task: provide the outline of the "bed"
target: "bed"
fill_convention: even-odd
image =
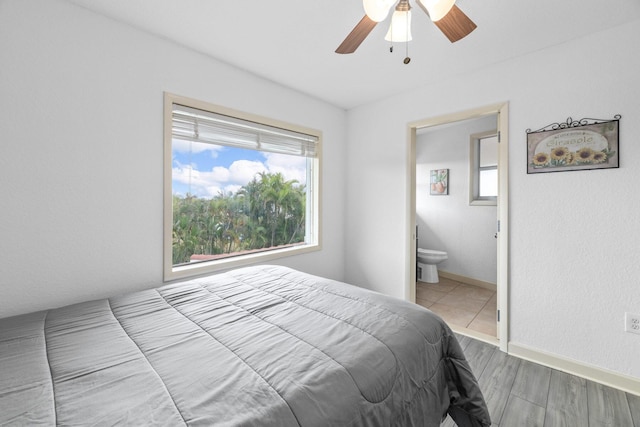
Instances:
[[[253,266],[116,297],[7,318],[0,320],[0,425],[92,425],[295,426],[437,426],[448,412],[460,427],[491,425],[485,401],[454,334],[440,318],[422,307],[353,286],[279,266]]]

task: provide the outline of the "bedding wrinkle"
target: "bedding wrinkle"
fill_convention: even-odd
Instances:
[[[62,425],[83,425],[91,418],[93,424],[113,425],[126,423],[141,417],[150,420],[163,420],[157,425],[175,425],[184,424],[175,408],[166,404],[168,398],[159,379],[121,325],[112,310],[108,300],[100,300],[49,311],[47,319],[47,333],[49,364],[56,392],[56,423]]]
[[[47,354],[45,328],[46,310],[33,313],[2,319],[0,325],[0,425],[51,425],[55,423],[55,406],[53,396],[53,382],[47,360]]]
[[[43,335],[45,351],[46,360],[49,371],[50,378],[51,384],[51,393],[52,395],[54,423],[56,426],[58,417],[57,415],[56,396],[56,387],[53,376],[50,359],[49,352],[49,344],[47,338],[47,320],[49,312],[47,310],[43,323]]]
[[[331,284],[338,283],[332,280],[321,278],[316,276],[308,275],[310,278],[298,281],[294,279],[287,279],[293,284],[304,286],[308,289],[314,291],[321,291],[334,296],[358,302],[372,307],[385,312],[391,316],[396,316],[406,322],[422,335],[425,340],[432,344],[436,345],[441,338],[439,334],[440,330],[435,331],[431,331],[434,338],[424,333],[424,329],[419,327],[406,316],[401,315],[400,312],[406,312],[406,306],[401,310],[393,310],[389,307],[396,307],[396,305],[389,306],[389,297],[375,292],[363,289],[353,285],[346,285],[352,291],[360,292],[364,291],[366,298],[358,298],[351,293],[338,292],[337,290],[329,290]],[[284,279],[291,275],[295,275],[296,271],[284,272],[276,277]],[[312,279],[317,278],[326,283],[321,287],[317,286],[317,282]],[[416,311],[421,311],[426,310],[425,308],[414,304]],[[339,286],[343,289],[345,284],[340,282]],[[405,303],[401,299],[395,302]],[[377,302],[376,296],[380,298],[380,302]],[[427,310],[436,316],[434,312]]]
[[[268,316],[259,316],[258,313],[267,313],[274,307],[278,307],[278,316],[282,313],[283,300],[262,305],[258,309],[254,309],[252,314],[311,346],[326,355],[339,365],[343,367],[359,390],[364,399],[372,403],[378,403],[386,399],[390,394],[396,379],[398,370],[396,356],[386,344],[365,330],[342,319],[314,308],[303,305],[297,301],[290,301],[274,292],[255,287],[250,283],[239,280],[238,282],[250,287],[254,290],[261,290],[299,307],[339,321],[358,330],[362,333],[377,341],[384,348],[368,349],[362,340],[354,340],[352,334],[347,335],[340,331],[336,331],[334,324],[330,334],[325,330],[322,336],[324,347],[328,349],[343,349],[348,346],[350,350],[344,353],[359,353],[358,356],[362,357],[362,353],[368,351],[376,356],[367,360],[371,365],[362,364],[362,359],[348,363],[343,360],[346,355],[331,355],[317,343],[313,342],[311,330],[307,330],[307,336],[303,337],[291,330],[274,321],[268,320]],[[310,320],[309,313],[297,313],[290,308],[286,319],[293,321],[291,326],[299,326],[304,331],[306,323]],[[382,385],[371,384],[371,371],[385,373],[386,383]],[[205,291],[215,293],[207,287],[201,285]],[[387,353],[382,358],[380,353],[386,349]],[[392,357],[393,361],[386,361],[387,357]],[[333,340],[335,345],[326,345]],[[312,331],[317,334],[317,327]],[[322,319],[317,319],[320,324]],[[370,388],[374,392],[369,392]]]
[[[370,330],[366,330],[357,325],[357,319],[354,315],[350,320],[340,316],[339,313],[361,313],[365,316],[370,316],[372,308],[379,312],[379,317],[383,319],[380,323],[383,325],[396,318],[401,324],[397,326],[399,330],[406,326],[405,318],[384,308],[381,308],[365,300],[354,298],[346,298],[350,301],[356,302],[365,306],[360,312],[356,312],[351,305],[348,310],[337,311],[335,314],[331,312],[335,306],[335,300],[331,300],[331,305],[328,305],[324,311],[317,307],[311,307],[320,299],[316,296],[310,296],[313,291],[320,291],[336,296],[344,297],[340,294],[328,290],[326,286],[319,290],[311,285],[305,285],[304,281],[298,281],[290,279],[284,275],[267,280],[262,280],[257,288],[255,283],[249,281],[246,277],[240,278],[236,278],[238,281],[254,288],[273,293],[283,298],[282,293],[287,294],[287,289],[282,284],[285,280],[287,285],[294,286],[301,285],[311,292],[306,292],[303,294],[299,292],[293,293],[299,297],[291,303],[297,304],[306,309],[315,311],[319,313],[359,329],[364,333],[377,340],[378,339]],[[384,343],[382,343],[389,351],[393,356],[395,360],[395,371],[397,372],[398,361],[394,352]],[[441,337],[439,337],[428,344],[441,348]],[[369,373],[373,370],[371,369],[362,369],[363,373],[363,377],[370,377]],[[360,352],[364,351],[362,347],[358,347],[353,351]],[[377,399],[368,399],[371,401],[382,401],[385,397]],[[364,323],[370,327],[371,322]],[[396,375],[393,376],[395,382]],[[281,289],[285,290],[278,293]],[[303,304],[307,301],[307,305]]]
[[[186,321],[195,326],[203,333],[226,349],[234,358],[252,371],[268,387],[278,396],[282,404],[286,405],[290,414],[295,420],[295,425],[299,425],[296,414],[289,405],[287,401],[262,373],[245,360],[232,348],[219,337],[216,337],[212,331],[200,325],[194,317],[205,315],[210,311],[207,310],[201,310],[202,306],[207,305],[214,307],[222,308],[223,314],[229,317],[234,317],[234,321],[228,321],[226,325],[233,325],[238,321],[249,316],[245,314],[239,317],[236,312],[227,309],[223,306],[219,304],[203,304],[201,299],[195,298],[184,298],[185,293],[192,296],[198,292],[194,289],[190,289],[186,292],[179,290],[173,293],[169,290],[173,288],[170,285],[163,288],[166,292],[157,291],[158,296],[162,299],[165,304],[182,317]],[[190,304],[194,303],[198,306],[193,311],[187,312],[181,310],[182,306]],[[210,320],[216,320],[220,316],[205,316]],[[227,397],[234,392],[225,391]],[[251,413],[251,409],[247,406],[246,412]],[[238,396],[243,396],[239,392],[235,391]],[[251,398],[252,396],[243,395],[247,397]]]
[[[185,420],[175,402],[175,400],[167,388],[165,383],[162,380],[162,379],[155,370],[153,366],[132,337],[130,336],[111,306],[111,301],[107,300],[109,307],[114,319],[117,321],[120,327],[127,336],[136,347],[139,353],[143,356],[149,367],[153,372],[156,376],[162,385],[167,394],[170,398],[177,412],[180,416],[182,420],[185,425],[187,424]]]

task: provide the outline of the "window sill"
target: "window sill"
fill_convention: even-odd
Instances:
[[[497,200],[471,200],[469,203],[470,206],[497,206]]]
[[[205,261],[195,262],[178,266],[171,266],[169,270],[164,272],[164,280],[165,282],[218,272],[252,264],[268,262],[273,260],[317,251],[321,249],[320,244],[309,244],[301,246],[295,246],[238,256],[233,256],[212,261]]]

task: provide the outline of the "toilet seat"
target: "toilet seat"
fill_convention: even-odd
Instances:
[[[421,253],[427,255],[441,256],[445,256],[448,254],[444,251],[441,251],[428,249],[418,248],[418,253]]]
[[[435,250],[418,248],[418,258],[422,258],[426,260],[429,260],[436,263],[444,260],[448,259],[448,252]]]

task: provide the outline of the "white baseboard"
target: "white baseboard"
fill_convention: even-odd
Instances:
[[[487,282],[480,280],[448,272],[440,270],[438,270],[438,274],[443,277],[446,278],[467,284],[495,291],[497,290],[497,285],[494,283]]]
[[[518,343],[508,342],[508,354],[567,373],[571,374],[624,391],[628,393],[640,396],[640,379],[634,377],[628,376],[553,354],[542,351]]]

